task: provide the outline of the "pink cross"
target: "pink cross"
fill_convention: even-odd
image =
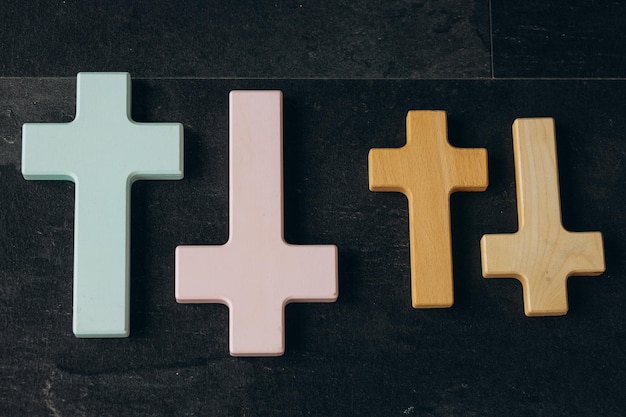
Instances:
[[[284,354],[284,306],[290,302],[333,302],[338,296],[337,271],[337,248],[332,245],[298,246],[285,243],[283,236],[282,113],[282,93],[278,91],[231,91],[230,96],[230,163],[229,240],[224,246],[179,246],[176,250],[176,298],[179,303],[223,303],[229,307],[230,354],[234,356],[275,356]]]

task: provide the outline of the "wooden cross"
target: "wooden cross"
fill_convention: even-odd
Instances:
[[[130,117],[130,75],[126,73],[79,73],[77,79],[77,107],[75,120],[69,123],[28,123],[23,126],[22,174],[28,180],[66,180],[75,182],[74,279],[73,302],[73,331],[77,337],[125,337],[129,335],[129,308],[130,264],[129,245],[130,223],[130,195],[132,182],[142,179],[179,179],[183,177],[183,129],[180,123],[136,123]]]
[[[454,301],[453,289],[449,198],[451,193],[458,191],[484,191],[488,185],[487,162],[487,152],[483,149],[462,149],[451,146],[447,139],[446,113],[442,111],[409,111],[407,117],[407,144],[399,149],[371,149],[369,155],[369,186],[372,191],[399,191],[407,196],[409,208],[410,246],[412,293],[412,303],[414,308],[450,307]]]
[[[574,275],[597,275],[605,271],[602,236],[599,232],[574,233],[564,229],[561,222],[561,216],[555,138],[554,120],[550,118],[516,119],[513,125],[513,134],[519,227],[518,232],[510,234],[484,235],[481,240],[482,264],[484,278],[514,277],[523,285],[525,315],[532,316],[562,315],[567,313],[568,306],[566,282],[568,277]]]
[[[176,252],[176,300],[181,303],[222,303],[228,305],[230,315],[229,324],[230,353],[234,356],[276,356],[284,353],[284,306],[290,302],[329,302],[337,299],[337,248],[331,245],[299,246],[287,244],[283,237],[282,115],[282,93],[278,91],[232,91],[230,95],[230,149],[229,240],[224,246],[178,246]]]

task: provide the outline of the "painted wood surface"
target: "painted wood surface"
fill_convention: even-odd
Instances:
[[[332,302],[338,297],[337,247],[330,245],[291,245],[285,242],[283,234],[284,211],[283,206],[282,95],[281,91],[232,91],[230,95],[229,126],[230,131],[229,240],[224,246],[197,245],[176,247],[176,300],[181,303],[223,303],[229,306],[229,335],[230,353],[234,356],[281,356],[285,351],[284,308],[288,302]]]

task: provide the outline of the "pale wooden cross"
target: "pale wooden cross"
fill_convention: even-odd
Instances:
[[[481,240],[482,266],[484,278],[514,277],[523,285],[525,315],[532,316],[564,315],[568,310],[567,290],[566,281],[570,275],[597,275],[605,271],[602,236],[599,232],[574,233],[563,228],[561,218],[554,122],[551,118],[516,119],[513,125],[513,136],[519,229],[516,233],[506,234],[484,235]]]

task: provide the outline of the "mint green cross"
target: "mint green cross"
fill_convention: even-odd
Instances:
[[[130,118],[131,81],[129,73],[79,73],[77,79],[77,108],[75,120],[69,123],[28,123],[23,125],[22,152],[22,173],[26,180],[66,180],[75,182],[74,280],[73,295],[73,332],[78,337],[127,337],[129,333],[130,257],[130,195],[132,184],[135,180],[152,179],[174,180],[183,178],[183,129],[180,123],[137,123]]]

